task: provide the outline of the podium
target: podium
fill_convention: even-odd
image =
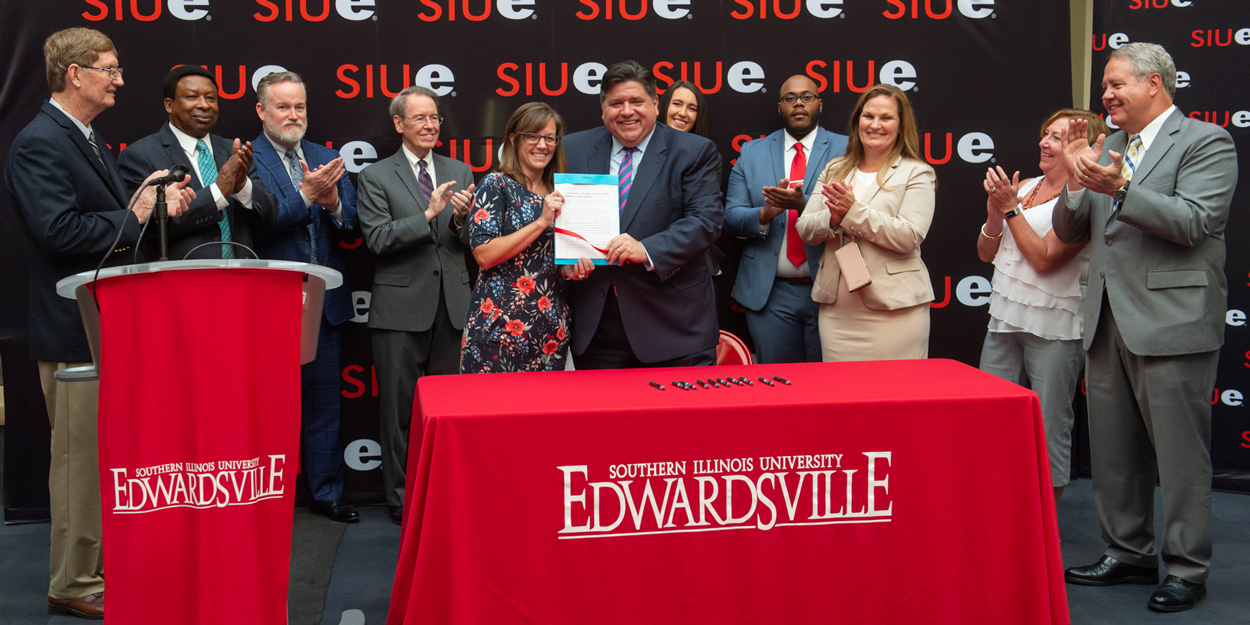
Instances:
[[[107,584],[105,623],[131,624],[286,624],[293,500],[299,449],[300,405],[300,365],[314,359],[325,290],[343,283],[339,272],[321,266],[285,261],[207,259],[148,263],[79,274],[58,282],[58,294],[78,300],[95,365],[69,371],[67,380],[99,378],[99,450],[104,556]]]

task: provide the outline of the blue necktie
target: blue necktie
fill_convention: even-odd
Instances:
[[[214,160],[203,140],[197,140],[196,147],[197,161],[202,185],[206,188],[215,183],[218,175],[218,170]],[[231,231],[228,211],[224,209],[221,212],[221,220],[218,225],[221,235],[221,241],[231,241]],[[233,246],[222,245],[221,258],[230,259],[234,258]]]
[[[308,227],[310,238],[310,262],[316,264],[324,264],[320,262],[318,245],[319,237],[319,227],[320,212],[313,207],[313,218]],[[290,176],[293,184],[298,192],[299,185],[303,180],[303,172],[296,149],[287,149],[286,155],[288,160]]]

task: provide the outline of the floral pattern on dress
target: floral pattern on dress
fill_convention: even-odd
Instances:
[[[474,288],[462,339],[460,373],[560,370],[564,369],[568,348],[568,308],[554,261],[554,233],[551,227],[514,257],[480,272]],[[491,173],[476,186],[474,212],[467,226],[471,249],[495,238],[512,234],[536,220],[541,214],[545,196],[533,193],[506,174]]]

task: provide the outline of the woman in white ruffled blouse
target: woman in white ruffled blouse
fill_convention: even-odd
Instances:
[[[1065,109],[1052,114],[1042,126],[1039,147],[1041,176],[1020,182],[1019,171],[1009,178],[1001,167],[989,168],[983,185],[987,193],[987,217],[978,237],[978,256],[984,261],[994,263],[988,330],[981,355],[981,369],[1036,391],[1041,402],[1056,504],[1069,480],[1074,393],[1083,362],[1081,306],[1089,255],[1084,242],[1070,245],[1062,243],[1051,229],[1052,216],[1067,179],[1061,141],[1071,117],[1088,120],[1091,139],[1109,131],[1097,114],[1079,109]]]

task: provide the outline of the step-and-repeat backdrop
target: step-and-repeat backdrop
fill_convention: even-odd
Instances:
[[[780,85],[790,74],[808,74],[822,90],[822,126],[845,134],[850,110],[861,92],[878,82],[891,83],[908,92],[918,114],[923,155],[938,171],[937,212],[923,250],[937,294],[933,307],[930,355],[976,364],[986,324],[991,267],[975,258],[976,233],[985,216],[984,171],[988,165],[1036,175],[1038,126],[1051,111],[1071,104],[1068,3],[1006,0],[409,0],[63,0],[0,5],[0,31],[6,52],[0,87],[0,154],[47,96],[41,45],[48,33],[70,26],[92,26],[113,37],[126,73],[116,104],[93,123],[115,153],[165,124],[160,81],[168,70],[180,64],[200,64],[217,74],[221,99],[216,134],[252,140],[260,134],[254,84],[271,70],[288,69],[301,73],[309,86],[309,138],[342,151],[351,175],[400,149],[386,106],[393,95],[412,83],[428,86],[442,96],[441,153],[468,163],[479,178],[495,165],[500,134],[513,109],[535,99],[554,104],[574,130],[597,126],[599,78],[611,63],[632,57],[654,70],[662,89],[677,79],[691,80],[706,94],[711,133],[728,164],[744,142],[780,128],[776,107]],[[1227,127],[1244,147],[1250,122],[1235,68],[1245,66],[1250,33],[1235,17],[1234,1],[1116,0],[1097,4],[1093,47],[1100,52],[1133,40],[1158,41],[1172,50],[1183,73],[1178,106]],[[349,499],[374,502],[381,496],[376,386],[367,331],[373,258],[358,238],[345,241],[356,314],[346,329],[342,369],[343,433]],[[1228,337],[1216,402],[1215,458],[1221,487],[1250,490],[1250,430],[1242,404],[1250,349],[1245,332],[1249,263],[1238,241],[1245,227],[1234,209],[1230,242]],[[25,243],[6,193],[0,195],[0,261],[0,324],[6,380],[23,381],[25,346]],[[46,421],[36,398],[10,417],[7,438],[21,437],[5,456],[6,514],[45,506]],[[1095,84],[1106,54],[1095,52]]]

